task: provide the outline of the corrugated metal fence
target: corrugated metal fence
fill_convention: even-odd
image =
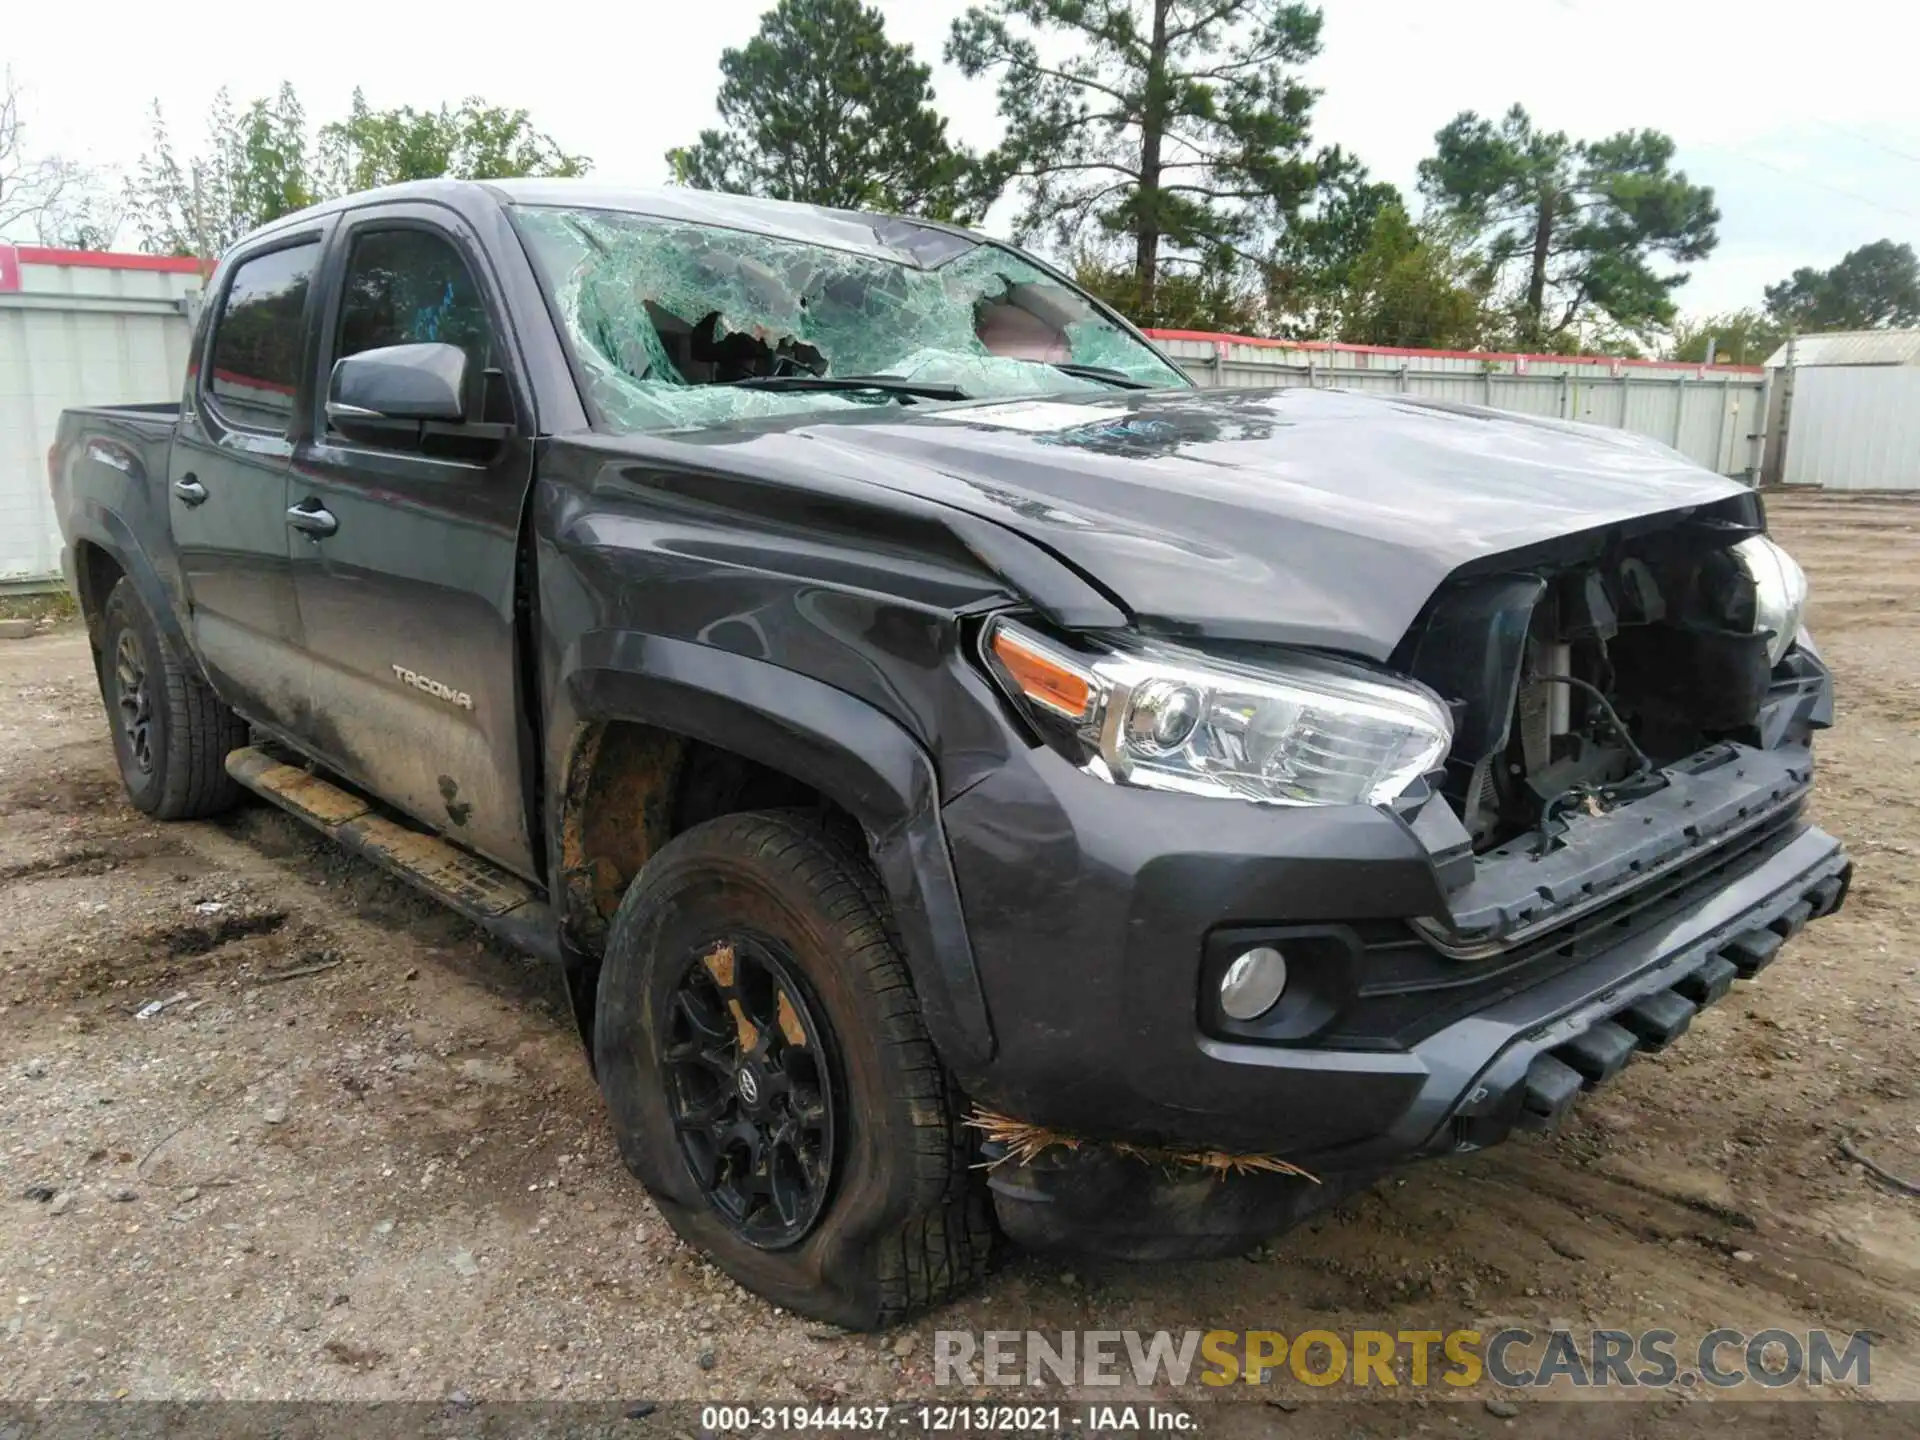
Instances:
[[[1662,440],[1704,467],[1754,483],[1761,465],[1766,413],[1766,373],[1759,368],[1480,352],[1425,351],[1267,340],[1179,331],[1148,331],[1201,385],[1243,387],[1305,384],[1402,393],[1627,429]]]
[[[46,460],[61,409],[71,406],[164,400],[179,393],[190,340],[185,298],[201,287],[199,262],[165,257],[114,255],[0,245],[0,587],[49,580],[59,575],[59,535],[48,492]]]

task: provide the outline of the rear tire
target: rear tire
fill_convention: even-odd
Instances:
[[[723,816],[690,829],[657,852],[630,886],[612,925],[599,980],[594,1045],[598,1074],[624,1159],[675,1230],[747,1289],[804,1315],[854,1329],[880,1328],[965,1291],[982,1277],[994,1232],[955,1090],[926,1033],[877,880],[862,856],[796,812],[753,812]]]
[[[200,818],[226,811],[239,800],[243,790],[224,771],[225,755],[249,742],[247,724],[223,704],[199,675],[189,670],[164,642],[154,621],[128,579],[121,578],[108,596],[101,622],[100,682],[121,776],[131,803],[143,812],[161,820]]]

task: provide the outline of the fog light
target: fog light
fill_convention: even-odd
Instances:
[[[1242,1022],[1254,1020],[1272,1008],[1280,998],[1287,981],[1286,961],[1279,951],[1269,946],[1259,946],[1240,954],[1229,966],[1221,982],[1220,993],[1222,1009],[1229,1018]]]

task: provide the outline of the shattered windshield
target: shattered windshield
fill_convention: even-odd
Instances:
[[[799,239],[616,211],[522,206],[519,221],[604,423],[619,432],[708,425],[740,419],[889,405],[900,398],[878,391],[780,387],[848,377],[878,377],[957,389],[969,400],[1109,391],[1117,384],[1185,387],[1183,377],[1074,290],[1011,250],[905,222],[878,222],[907,243],[893,245],[876,230],[871,249],[844,249]]]

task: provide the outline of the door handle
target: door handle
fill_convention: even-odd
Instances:
[[[209,497],[209,493],[193,473],[188,473],[173,484],[174,494],[183,502],[190,507],[204,503]]]
[[[289,526],[302,531],[316,538],[324,538],[335,534],[339,528],[337,518],[315,499],[310,499],[288,509],[286,513]]]

